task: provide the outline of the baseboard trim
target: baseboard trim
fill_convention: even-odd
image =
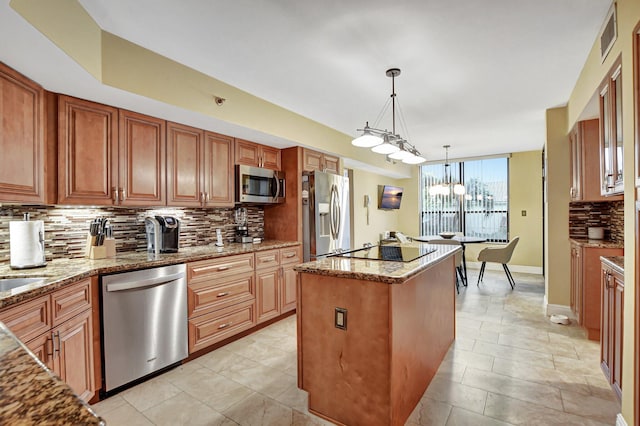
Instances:
[[[546,303],[546,298],[545,296],[546,312],[546,316],[557,315],[564,315],[573,320],[575,320],[575,317],[570,307],[566,305],[550,304]]]
[[[618,426],[628,426],[628,425],[621,413],[618,413],[616,417],[616,421],[615,425]]]
[[[535,274],[542,275],[543,271],[542,267],[529,266],[523,265],[515,265],[509,264],[508,267],[511,272],[524,273]],[[489,262],[485,265],[485,270],[499,271],[503,271],[502,265],[497,263]],[[479,270],[481,266],[481,262],[467,262],[467,267],[470,269],[477,269]]]

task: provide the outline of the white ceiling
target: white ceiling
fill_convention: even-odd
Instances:
[[[322,1],[262,0],[213,1],[209,0],[79,0],[103,29],[281,106],[350,135],[367,120],[373,123],[391,93],[391,80],[384,75],[387,68],[400,67],[403,73],[396,79],[397,100],[408,129],[400,131],[431,161],[444,157],[443,144],[451,144],[450,158],[542,149],[545,136],[545,109],[566,103],[611,3],[607,0],[401,0],[393,2],[377,0],[326,0]],[[17,15],[4,0],[0,5],[0,36],[5,41],[0,48],[0,59],[50,89],[197,125],[203,117],[95,83],[87,73]],[[378,126],[391,129],[390,111]],[[231,135],[248,137],[230,128]],[[262,142],[279,143],[264,136]]]

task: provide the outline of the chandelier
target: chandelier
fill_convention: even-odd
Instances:
[[[407,164],[420,164],[426,160],[413,145],[396,133],[396,104],[395,79],[402,71],[398,68],[391,68],[386,71],[386,75],[392,79],[392,92],[389,100],[384,106],[378,117],[372,128],[367,121],[363,129],[356,129],[363,134],[352,141],[352,145],[359,147],[371,148],[372,151],[380,154],[387,155],[389,158],[401,161]],[[376,127],[389,106],[389,102],[391,102],[392,108],[392,131],[383,130]],[[403,125],[405,119],[400,115],[400,120]],[[398,103],[398,110],[400,110]]]
[[[447,196],[451,195],[451,192],[456,195],[464,195],[466,192],[465,186],[459,183],[452,184],[451,173],[449,169],[450,165],[448,161],[448,150],[450,147],[450,145],[444,145],[443,148],[445,148],[445,160],[444,167],[443,182],[438,184],[432,185],[429,189],[429,195],[440,195]]]

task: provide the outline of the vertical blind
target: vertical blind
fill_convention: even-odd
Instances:
[[[446,168],[442,163],[421,166],[421,190],[422,194],[421,235],[435,235],[441,232],[458,232],[468,236],[478,236],[494,242],[508,242],[508,158],[491,158],[460,162],[453,162]],[[454,194],[452,188],[454,183],[464,183],[466,192],[462,195]],[[449,185],[449,191],[433,191],[432,186],[445,183]]]

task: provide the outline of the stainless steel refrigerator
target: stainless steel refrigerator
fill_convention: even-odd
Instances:
[[[343,250],[351,249],[350,238],[349,178],[329,173],[315,171],[313,172],[304,172],[302,178],[303,226],[303,260],[307,261]]]

